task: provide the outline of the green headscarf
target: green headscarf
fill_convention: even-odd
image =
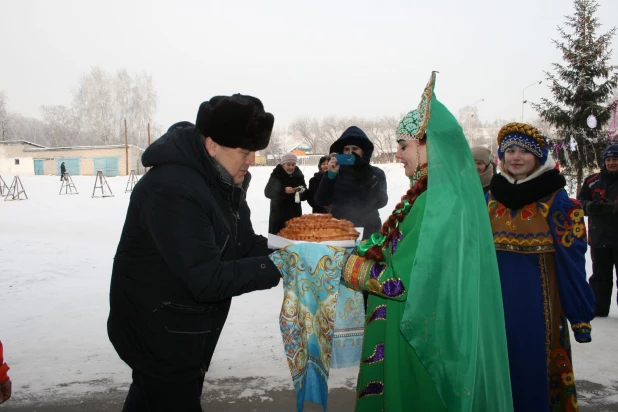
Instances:
[[[428,186],[419,242],[412,270],[413,275],[400,328],[402,333],[414,349],[435,383],[446,408],[450,411],[493,411],[508,412],[513,410],[501,288],[489,216],[474,161],[461,127],[446,107],[437,100],[434,91],[436,72],[433,72],[416,114],[408,115],[397,132],[412,139],[426,135],[428,160]]]

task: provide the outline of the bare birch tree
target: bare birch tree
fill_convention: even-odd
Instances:
[[[9,116],[7,106],[7,98],[6,94],[2,91],[0,91],[0,141],[12,140],[9,135]]]

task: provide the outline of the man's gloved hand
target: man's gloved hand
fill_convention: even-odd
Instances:
[[[6,401],[11,397],[12,389],[12,384],[10,379],[6,381],[1,383],[0,384],[0,404]]]
[[[613,209],[613,203],[611,207],[611,208],[608,209],[605,203],[603,203],[596,201],[591,201],[593,202],[588,202],[585,207],[585,210],[588,215],[598,215],[607,213],[608,210],[610,214]]]

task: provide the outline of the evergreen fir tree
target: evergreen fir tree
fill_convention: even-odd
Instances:
[[[542,118],[554,126],[560,139],[553,144],[553,154],[557,159],[563,172],[577,177],[577,192],[580,188],[587,169],[600,167],[601,158],[600,154],[607,144],[606,138],[599,133],[598,129],[607,123],[611,115],[611,107],[607,103],[618,83],[617,67],[608,64],[612,53],[611,40],[617,28],[611,28],[606,34],[598,35],[597,30],[601,25],[595,14],[598,7],[596,0],[574,0],[575,11],[573,15],[565,17],[569,33],[562,27],[557,27],[562,40],[552,40],[556,47],[563,53],[564,64],[555,63],[551,65],[556,73],[544,72],[555,101],[543,98],[540,104],[532,104]],[[586,121],[590,115],[596,116],[597,128],[589,128]]]

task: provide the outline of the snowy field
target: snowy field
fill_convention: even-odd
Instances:
[[[22,176],[22,181],[29,199],[22,201],[0,201],[0,337],[5,347],[5,359],[11,368],[9,374],[13,382],[14,404],[51,399],[58,400],[81,397],[87,394],[126,390],[130,380],[130,369],[119,359],[107,338],[106,327],[109,285],[113,258],[124,220],[130,194],[124,192],[128,177],[108,178],[114,198],[91,198],[94,176],[73,177],[80,195],[58,195],[61,183],[58,176]],[[254,396],[270,389],[292,389],[291,380],[284,353],[278,322],[282,293],[279,287],[234,298],[231,311],[207,375],[207,383],[223,398]],[[575,378],[598,384],[607,390],[618,385],[618,311],[614,302],[609,318],[593,320],[593,342],[589,344],[573,344]],[[269,202],[262,193],[272,167],[253,167],[248,199],[256,232],[267,235]],[[387,174],[389,203],[380,213],[385,219],[409,186],[400,164],[380,165]],[[330,387],[354,388],[357,368],[331,370]],[[307,183],[318,167],[303,167]],[[580,390],[582,406],[593,395]],[[243,382],[242,387],[233,387],[233,382]],[[3,175],[9,185],[13,176]],[[304,212],[310,212],[308,205],[303,201]]]

